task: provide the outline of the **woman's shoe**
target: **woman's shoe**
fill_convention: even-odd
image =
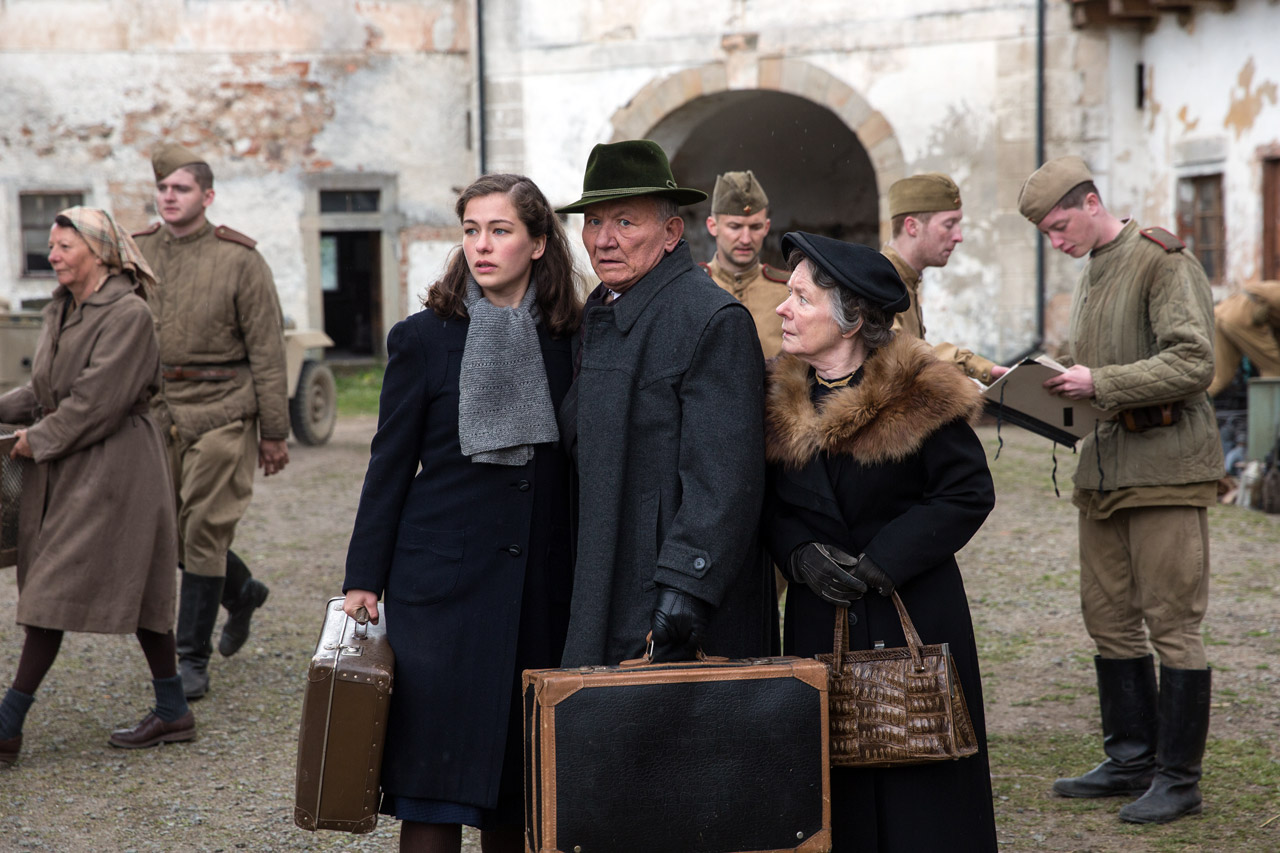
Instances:
[[[14,737],[6,739],[0,739],[0,766],[9,766],[14,764],[18,758],[22,743],[22,734],[19,734]]]
[[[140,723],[131,728],[115,730],[109,738],[110,745],[121,748],[144,748],[162,743],[188,741],[196,738],[196,726],[193,713],[189,711],[173,722],[166,722],[157,717],[154,712],[149,712]]]

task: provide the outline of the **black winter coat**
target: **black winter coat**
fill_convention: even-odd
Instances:
[[[389,639],[397,659],[382,780],[387,793],[494,808],[508,741],[509,716],[522,669],[558,666],[564,641],[572,582],[567,457],[558,446],[537,445],[533,460],[521,467],[474,463],[461,454],[458,435],[459,374],[469,321],[443,319],[426,309],[395,325],[390,332],[379,419],[347,558],[344,589],[367,589],[383,595]],[[553,404],[558,407],[572,379],[570,340],[554,340],[539,326],[538,332]],[[506,763],[520,766],[518,740]]]
[[[967,597],[954,555],[975,534],[994,505],[994,491],[983,449],[968,422],[982,411],[978,388],[953,366],[939,361],[925,343],[901,334],[885,348],[874,351],[849,387],[829,392],[814,405],[808,365],[787,354],[769,364],[766,426],[770,481],[765,514],[765,536],[776,563],[783,567],[795,546],[812,541],[833,544],[852,555],[867,554],[892,578],[925,644],[949,642],[981,746],[979,755],[957,761],[890,769],[832,769],[834,851],[996,851],[996,841],[979,667]],[[831,651],[835,609],[801,583],[788,586],[783,651],[803,657]],[[906,644],[892,600],[871,593],[849,607],[851,649],[870,649],[880,639],[889,648]]]
[[[716,606],[701,647],[709,654],[738,658],[768,653],[776,611],[772,575],[758,541],[757,526],[764,489],[763,426],[763,357],[751,314],[693,263],[687,244],[683,241],[609,307],[589,298],[579,340],[580,372],[561,413],[562,441],[575,442],[579,490],[576,564],[571,628],[564,656],[565,666],[613,664],[642,654],[658,585],[676,588]]]

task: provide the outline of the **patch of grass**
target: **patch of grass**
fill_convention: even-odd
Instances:
[[[354,372],[336,371],[337,408],[339,416],[377,414],[384,369],[381,365],[373,368],[365,368]]]
[[[1066,837],[1077,833],[1132,840],[1126,846],[1166,853],[1190,851],[1231,851],[1239,853],[1271,853],[1280,848],[1280,820],[1261,825],[1280,811],[1280,764],[1269,745],[1261,739],[1209,740],[1201,789],[1205,799],[1204,814],[1161,826],[1125,825],[1115,816],[1125,799],[1078,800],[1059,798],[1048,792],[1054,777],[1085,772],[1102,758],[1100,737],[1063,731],[989,735],[989,747],[997,821],[1002,838],[1026,833],[1029,826],[1050,837]]]

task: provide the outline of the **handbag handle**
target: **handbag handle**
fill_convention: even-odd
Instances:
[[[896,608],[912,660],[913,668],[917,671],[923,671],[923,643],[897,591],[893,590],[891,597]],[[834,675],[838,676],[842,674],[845,656],[849,651],[847,631],[848,615],[848,606],[836,607],[836,614],[834,630]]]

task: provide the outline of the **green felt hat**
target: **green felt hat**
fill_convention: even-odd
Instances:
[[[677,187],[665,152],[656,142],[641,139],[596,145],[589,156],[584,177],[582,197],[573,203],[557,208],[557,213],[581,213],[588,205],[640,196],[651,195],[672,199],[678,204],[692,204],[705,200],[708,195],[700,190]]]

